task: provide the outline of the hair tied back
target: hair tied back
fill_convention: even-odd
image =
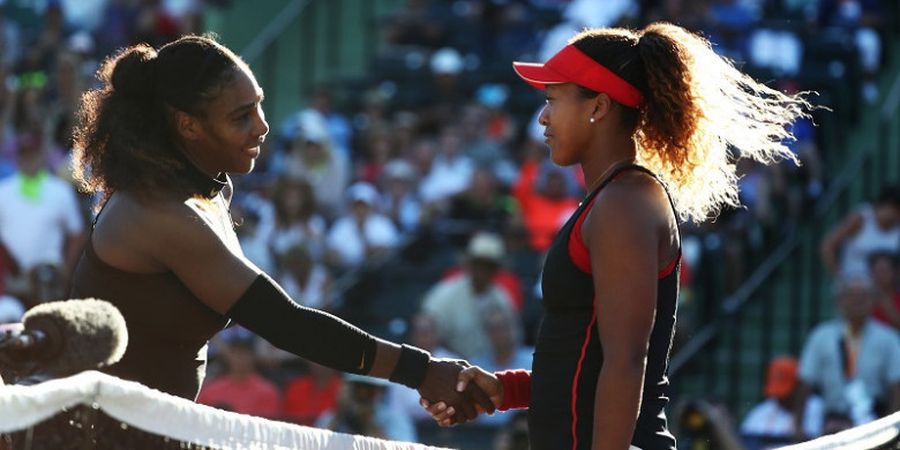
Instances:
[[[116,61],[110,81],[114,93],[120,94],[125,98],[143,102],[150,102],[155,96],[156,77],[157,67],[157,51],[146,44],[139,44],[123,51],[113,57]]]

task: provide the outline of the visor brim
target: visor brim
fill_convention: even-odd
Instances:
[[[544,64],[538,63],[514,62],[513,67],[517,75],[530,85],[538,89],[544,89],[546,85],[553,84],[560,84],[570,82],[564,76],[546,67]]]

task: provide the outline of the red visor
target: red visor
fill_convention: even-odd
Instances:
[[[567,45],[544,64],[534,63],[514,62],[513,67],[517,74],[531,85],[539,89],[544,89],[547,84],[558,84],[570,82],[597,92],[605,93],[614,100],[624,105],[635,108],[641,105],[643,98],[641,92],[635,87],[611,71],[588,56],[572,45]]]

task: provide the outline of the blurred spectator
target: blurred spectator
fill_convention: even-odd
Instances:
[[[307,180],[312,187],[319,210],[329,219],[335,217],[342,212],[343,200],[342,196],[348,183],[349,171],[348,162],[341,157],[333,148],[326,126],[319,116],[307,114],[296,136],[292,140],[287,152],[284,156],[283,167],[283,174],[291,178]]]
[[[838,225],[831,229],[823,240],[820,250],[823,262],[828,270],[833,274],[841,276],[855,276],[868,273],[868,255],[876,251],[900,252],[900,185],[883,186],[875,202],[861,205],[856,211],[843,219]]]
[[[416,190],[417,175],[413,166],[404,159],[395,159],[388,162],[384,167],[381,181],[382,193],[382,209],[402,233],[409,233],[415,231],[419,226],[423,218],[422,206]]]
[[[470,184],[474,167],[472,160],[463,153],[463,143],[456,129],[452,127],[448,127],[441,133],[437,148],[438,152],[434,156],[428,171],[424,175],[420,183],[420,194],[423,200],[428,203],[440,203],[465,190]]]
[[[716,401],[701,398],[687,400],[676,406],[675,420],[673,426],[679,439],[678,444],[679,448],[694,450],[744,450],[730,413],[724,405]]]
[[[386,42],[393,46],[421,46],[435,49],[443,43],[445,31],[436,10],[432,8],[430,0],[408,0],[406,8],[400,8],[396,14],[390,18],[384,28]]]
[[[836,284],[835,295],[840,318],[820,324],[811,333],[803,349],[800,361],[798,395],[795,406],[795,425],[805,423],[805,405],[808,397],[814,389],[821,393],[825,406],[825,421],[822,433],[827,434],[865,423],[898,410],[900,406],[900,336],[893,330],[871,319],[875,293],[873,285],[867,277],[841,278]],[[795,426],[795,430],[806,431],[803,427]],[[806,436],[798,435],[798,440],[805,440]]]
[[[411,420],[400,411],[389,404],[386,400],[385,394],[389,381],[383,379],[353,374],[345,374],[343,386],[339,395],[337,408],[330,413],[323,414],[317,424],[338,432],[356,434],[384,439],[415,442],[417,438],[416,432]]]
[[[495,450],[529,450],[528,429],[528,416],[526,411],[516,410],[506,412],[513,415],[512,417],[496,436],[494,446]]]
[[[0,181],[0,239],[18,264],[21,274],[26,275],[39,264],[48,263],[64,267],[64,280],[68,278],[80,254],[84,240],[82,215],[72,187],[46,170],[46,152],[40,135],[36,133],[24,133],[19,136],[17,158],[19,169],[14,175]],[[22,295],[28,281],[19,276],[18,281],[7,285],[8,292],[13,296]]]
[[[571,195],[573,188],[571,178],[566,169],[556,166],[551,162],[532,153],[522,165],[520,175],[513,188],[513,194],[518,201],[525,225],[529,233],[531,246],[536,250],[542,252],[548,249],[554,237],[564,222],[578,206],[579,201]]]
[[[21,33],[19,25],[6,17],[6,9],[5,2],[0,2],[0,66],[7,67],[11,67],[19,60],[21,52],[23,48],[21,44]]]
[[[287,420],[302,425],[313,426],[323,413],[334,410],[337,406],[337,399],[343,385],[343,380],[339,372],[329,368],[308,361],[309,369],[307,373],[290,381],[285,388],[284,403],[284,415]]]
[[[433,317],[423,314],[417,314],[410,319],[410,329],[408,337],[408,343],[427,351],[437,358],[444,358],[457,359],[458,355],[451,352],[444,346],[439,337],[436,321]],[[418,391],[403,385],[395,383],[389,386],[388,390],[389,402],[414,421],[432,422],[432,418],[421,406],[419,402],[421,398]]]
[[[351,209],[349,213],[337,219],[329,231],[327,237],[328,259],[331,265],[339,270],[346,270],[360,266],[369,259],[384,254],[399,244],[399,234],[392,221],[385,216],[378,212],[379,194],[370,183],[358,182],[350,187],[347,191],[347,196],[351,203]]]
[[[279,284],[289,295],[292,299],[305,306],[318,309],[329,310],[331,306],[331,280],[326,267],[316,262],[306,247],[302,245],[297,245],[287,250],[279,259],[280,270],[277,279]]]
[[[795,357],[783,356],[772,359],[769,363],[763,390],[765,400],[750,409],[740,427],[741,438],[747,450],[759,450],[779,447],[793,443],[797,434],[795,430],[793,411],[797,394],[797,378],[798,362]],[[811,439],[822,435],[824,412],[821,398],[812,394],[806,401],[803,426],[803,434]]]
[[[480,166],[473,171],[470,184],[465,190],[450,199],[449,205],[445,218],[460,222],[460,226],[467,228],[477,227],[499,233],[503,231],[512,212],[514,212],[516,206],[513,198],[503,193],[494,174],[490,170]]]
[[[319,214],[313,185],[305,179],[288,176],[281,176],[277,182],[274,194],[275,227],[268,239],[271,250],[276,259],[280,258],[290,249],[297,246],[302,246],[306,247],[312,258],[318,261],[324,257],[325,247],[325,239],[327,232],[325,219]]]
[[[491,308],[500,308],[514,315],[513,301],[503,289],[492,283],[493,278],[502,263],[504,256],[504,246],[500,237],[491,233],[484,232],[473,235],[467,248],[464,275],[443,280],[433,287],[424,298],[421,309],[422,313],[431,316],[437,324],[440,337],[448,348],[468,360],[490,353],[490,342],[484,327],[485,312]]]
[[[747,41],[749,32],[758,19],[758,12],[751,7],[752,3],[739,0],[713,0],[709,7],[709,17],[708,28],[710,41],[714,43],[717,52],[733,60],[745,60],[745,51],[747,47]]]
[[[880,251],[870,255],[868,260],[871,275],[876,291],[876,298],[873,318],[884,324],[892,327],[896,330],[900,330],[900,256],[896,253]]]
[[[518,315],[510,313],[509,309],[493,307],[483,313],[483,324],[491,346],[490,356],[484,356],[473,359],[472,364],[492,373],[498,371],[527,368],[531,367],[533,356],[533,348],[523,346],[523,331]],[[514,411],[498,412],[492,415],[481,415],[476,422],[488,426],[499,426],[507,424],[514,418]]]
[[[269,243],[274,221],[274,208],[268,200],[254,195],[243,196],[242,201],[232,201],[230,211],[231,215],[236,226],[235,231],[240,242],[242,251],[247,258],[261,269],[268,273],[276,273],[275,261]]]
[[[275,385],[261,376],[257,371],[254,350],[254,336],[249,334],[233,333],[225,342],[220,351],[225,363],[225,373],[210,380],[203,385],[197,398],[197,402],[230,411],[269,418],[278,418],[281,414],[281,404],[280,393]]]

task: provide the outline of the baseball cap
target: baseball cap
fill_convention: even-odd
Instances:
[[[764,387],[764,395],[768,397],[774,397],[780,399],[785,398],[791,394],[796,386],[797,382],[798,361],[794,358],[785,356],[776,358],[771,361],[768,366],[765,386]]]
[[[502,239],[497,234],[486,232],[478,232],[470,240],[468,245],[466,254],[471,259],[475,259],[486,260],[498,263],[502,261],[505,251]]]
[[[530,85],[539,89],[545,89],[546,85],[554,84],[571,83],[599,92],[605,93],[615,101],[629,107],[639,107],[643,101],[643,96],[637,88],[590,57],[570,43],[544,63],[513,62],[513,67],[517,74]]]
[[[348,197],[351,202],[362,202],[370,206],[374,206],[377,204],[379,197],[377,190],[370,183],[364,182],[358,182],[348,187]]]

